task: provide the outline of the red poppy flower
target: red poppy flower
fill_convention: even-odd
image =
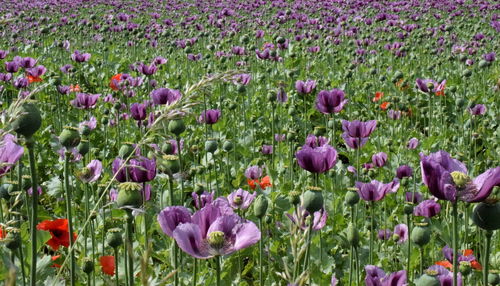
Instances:
[[[258,185],[259,183],[260,188],[263,190],[272,185],[270,181],[270,177],[268,176],[266,176],[261,179],[263,180],[255,179],[257,180],[252,180],[248,179],[247,181],[249,185],[252,190],[255,189],[257,183]]]
[[[376,102],[380,100],[384,95],[384,93],[382,92],[376,92],[374,98],[373,97],[372,102]]]
[[[7,234],[6,231],[4,231],[2,226],[0,226],[0,240],[5,238]]]
[[[40,82],[43,80],[39,77],[35,77],[30,75],[27,75],[28,80],[29,84],[36,82]]]
[[[81,90],[79,85],[77,84],[75,85],[70,85],[70,92],[80,92]]]
[[[119,90],[118,84],[119,84],[122,78],[122,74],[120,73],[118,74],[117,74],[112,77],[111,77],[109,86],[110,86],[111,89],[117,91],[115,90]]]
[[[103,256],[99,258],[102,270],[103,274],[104,273],[111,276],[115,274],[115,260],[114,256]]]
[[[37,230],[42,230],[49,231],[51,235],[51,239],[48,240],[47,243],[53,250],[57,251],[60,246],[69,247],[70,240],[68,228],[68,219],[57,219],[52,221],[51,220],[47,220],[40,222],[37,226]],[[76,240],[77,234],[73,233],[74,240]]]
[[[438,261],[434,264],[442,266],[446,268],[452,269],[453,265],[447,260],[442,260],[444,261]]]
[[[58,263],[55,262],[59,262],[61,261],[57,261],[61,258],[61,255],[56,255],[58,256],[53,256],[52,255],[51,260],[54,262],[52,266],[50,266],[56,268],[60,268],[63,266]]]
[[[380,106],[380,107],[382,110],[386,110],[388,107],[390,103],[388,102],[383,102]]]

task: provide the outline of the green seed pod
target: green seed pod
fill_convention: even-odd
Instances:
[[[234,144],[230,141],[226,140],[223,144],[223,149],[224,151],[229,152],[234,148]]]
[[[300,192],[296,191],[291,191],[288,195],[288,199],[290,203],[291,204],[295,206],[299,204],[300,202]]]
[[[78,129],[77,129],[73,127],[64,127],[64,128],[59,137],[59,138],[61,145],[68,149],[77,147],[81,140],[80,133],[79,135]]]
[[[123,243],[122,233],[120,229],[118,228],[111,228],[113,229],[109,229],[106,238],[106,242],[109,247],[116,248],[122,245]]]
[[[315,212],[320,210],[323,206],[324,201],[321,189],[316,187],[311,187],[305,192],[304,193],[302,199],[302,205],[311,215]]]
[[[324,136],[326,132],[326,128],[323,126],[318,126],[314,127],[314,129],[313,134],[316,136]]]
[[[412,204],[405,204],[404,207],[404,213],[407,215],[411,215],[413,213],[414,207]]]
[[[90,135],[91,129],[86,125],[84,125],[81,131],[81,135],[83,136],[87,136]]]
[[[91,258],[86,257],[86,258],[83,259],[82,270],[84,273],[88,274],[93,272],[94,270],[94,264]]]
[[[177,119],[175,120],[171,120],[168,125],[168,129],[169,131],[177,136],[178,136],[183,133],[186,129],[186,127],[183,120],[181,119]]]
[[[460,261],[459,264],[459,269],[460,273],[465,276],[469,275],[472,271],[472,267],[470,262],[468,261]]]
[[[347,235],[347,239],[351,246],[356,247],[359,245],[359,234],[358,229],[353,226],[351,222],[348,227],[346,233],[347,231],[346,237]]]
[[[173,154],[174,152],[174,148],[173,144],[169,143],[171,142],[167,142],[162,146],[161,151],[166,154]]]
[[[422,223],[420,224],[416,224],[411,233],[411,239],[414,243],[420,247],[422,247],[427,244],[430,240],[431,236],[431,232],[429,228],[426,223]]]
[[[425,273],[427,274],[424,274],[418,278],[415,283],[416,286],[440,286],[440,282],[436,277],[435,275],[429,274]]]
[[[137,208],[141,206],[143,200],[142,196],[140,192],[141,187],[138,183],[126,182],[119,185],[119,190],[117,198],[117,206],[120,207],[129,206],[127,207]]]
[[[474,209],[472,217],[473,222],[479,227],[483,229],[492,231],[500,229],[500,220],[498,219],[500,216],[500,203],[491,201],[489,204],[487,200],[478,204]]]
[[[217,141],[213,139],[210,139],[205,142],[205,151],[206,151],[210,153],[214,153],[217,149],[218,145],[217,146]]]
[[[266,213],[268,206],[268,199],[263,195],[259,195],[256,199],[253,205],[254,205],[254,215],[259,219],[264,217]]]
[[[1,185],[0,186],[0,199],[10,200],[10,192],[12,188],[13,190],[13,185],[9,184],[3,184]]]
[[[357,204],[359,202],[360,198],[360,197],[357,191],[355,191],[349,190],[345,195],[345,203],[351,206],[353,206]]]
[[[480,60],[478,65],[480,68],[484,68],[489,66],[489,63],[488,62],[484,60]]]
[[[19,134],[27,138],[32,137],[33,134],[41,127],[42,119],[39,111],[35,104],[31,103],[25,103],[15,110],[16,116],[15,120],[13,121],[11,126],[14,131]]]
[[[178,173],[180,169],[180,165],[179,163],[178,156],[170,155],[166,155],[161,159],[163,159],[162,163],[164,163],[162,165],[165,169],[166,170],[172,174]]]
[[[84,156],[89,152],[90,146],[89,141],[87,140],[82,139],[77,147],[77,151],[83,156]]]
[[[467,77],[467,78],[471,76],[472,75],[472,71],[467,69],[468,70],[466,70],[462,73],[462,77]]]
[[[5,244],[7,248],[11,250],[15,250],[19,247],[21,243],[21,239],[19,230],[12,230],[6,235],[5,240],[6,244]]]
[[[488,283],[491,285],[495,286],[500,284],[500,275],[497,273],[489,273],[488,278]]]
[[[124,158],[125,159],[129,157],[134,151],[134,147],[132,143],[124,143],[120,148],[118,153],[120,158]]]

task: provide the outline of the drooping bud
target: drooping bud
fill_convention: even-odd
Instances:
[[[169,131],[177,136],[178,136],[183,133],[186,129],[186,127],[183,120],[181,119],[177,119],[175,120],[171,120],[168,125],[168,129]]]
[[[126,142],[120,147],[119,152],[119,157],[125,159],[129,157],[134,151],[134,147],[132,143]]]
[[[263,195],[259,195],[256,199],[254,203],[254,215],[259,219],[264,217],[266,213],[268,206],[268,202],[267,198]]]
[[[205,142],[205,150],[210,153],[214,153],[217,149],[217,141],[213,139],[210,139]]]
[[[89,141],[87,140],[82,139],[78,145],[77,148],[78,153],[79,153],[83,156],[84,156],[89,152],[90,146]]]
[[[359,201],[360,200],[360,196],[359,196],[358,192],[350,190],[350,191],[347,192],[345,196],[345,203],[351,206],[352,206],[356,205]]]
[[[35,104],[31,103],[25,103],[13,112],[17,115],[11,126],[14,131],[19,134],[27,138],[32,137],[33,134],[41,127],[42,119],[39,111]]]
[[[350,223],[347,229],[347,239],[351,246],[356,247],[359,245],[359,233],[357,228],[352,225],[352,223]]]

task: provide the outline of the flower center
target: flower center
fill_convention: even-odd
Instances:
[[[243,202],[242,197],[241,195],[237,195],[237,197],[236,195],[233,201],[234,204],[240,206]]]
[[[211,232],[208,236],[208,244],[213,248],[217,250],[221,249],[224,245],[225,241],[225,236],[223,232],[221,231],[213,231],[215,232]]]
[[[457,187],[462,188],[466,186],[471,180],[470,177],[463,173],[458,171],[455,171],[451,173],[451,178],[452,176],[453,181]]]
[[[125,183],[120,183],[118,187],[120,190],[131,191],[137,191],[141,190],[141,185],[137,183],[131,182],[123,182]]]

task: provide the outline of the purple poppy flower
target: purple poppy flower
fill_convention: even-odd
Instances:
[[[72,53],[71,58],[73,61],[81,63],[82,62],[86,62],[90,59],[91,55],[89,53],[85,53],[81,54],[78,50],[75,50],[73,54]]]
[[[84,170],[79,177],[82,181],[86,183],[90,183],[94,182],[98,180],[102,172],[102,165],[101,161],[97,160],[92,160],[85,168]]]
[[[152,75],[158,70],[158,69],[154,63],[150,65],[149,66],[144,64],[140,64],[139,68],[138,66],[138,71],[147,76]]]
[[[346,120],[342,120],[342,128],[345,133],[349,136],[355,138],[366,138],[370,136],[371,134],[375,129],[377,124],[377,120],[372,120],[365,122],[364,122],[357,120],[350,122]]]
[[[198,61],[202,59],[202,55],[201,53],[197,54],[193,54],[191,53],[187,55],[187,59],[191,61]]]
[[[395,180],[389,183],[385,184],[376,180],[372,180],[370,183],[356,182],[356,187],[361,198],[366,201],[378,201],[384,198],[386,194],[396,192],[400,186],[399,181]]]
[[[390,229],[382,229],[378,231],[377,235],[378,239],[383,240],[389,240],[392,236],[393,233],[392,232]]]
[[[34,195],[33,194],[33,188],[31,187],[27,190],[27,194],[30,196]],[[41,187],[39,185],[37,188],[38,191],[38,195],[42,195],[43,191]]]
[[[97,125],[97,121],[95,117],[93,116],[92,115],[88,121],[84,121],[79,124],[79,129],[81,130],[85,127],[90,128],[88,129],[93,130],[95,129]]]
[[[178,142],[174,139],[170,139],[169,142],[172,147],[172,153],[170,155],[174,154],[174,155],[178,154],[178,150],[179,150],[177,143]],[[184,144],[184,140],[182,138],[180,141],[181,148],[180,149],[182,152]]]
[[[357,172],[356,168],[353,166],[348,166],[347,169],[347,171],[351,173],[356,174]]]
[[[263,145],[262,148],[262,154],[267,155],[269,155],[273,153],[273,146],[271,145]]]
[[[141,103],[133,103],[130,107],[130,111],[133,118],[138,121],[141,121],[145,119],[147,115],[146,110],[146,105]]]
[[[189,222],[178,225],[173,232],[173,236],[180,248],[188,254],[196,258],[202,259],[206,259],[218,256],[228,255],[234,252],[248,247],[256,243],[261,239],[261,235],[260,231],[254,223],[250,221],[244,220],[235,214],[225,214],[221,208],[212,205],[208,205],[194,214]]]
[[[231,50],[231,52],[235,55],[244,55],[245,53],[245,48],[243,47],[237,46],[233,46]]]
[[[312,92],[315,89],[316,85],[316,81],[314,80],[309,80],[309,79],[305,81],[305,82],[301,80],[296,81],[295,86],[296,89],[299,94],[308,94]]]
[[[309,134],[306,139],[305,141],[305,145],[303,146],[307,146],[313,148],[320,147],[329,143],[329,139],[325,137],[321,136],[316,136],[312,134]]]
[[[127,176],[128,168],[125,163],[125,162],[126,161],[121,158],[117,158],[113,161],[112,165],[112,169],[113,175],[118,182],[126,182],[127,180]]]
[[[237,209],[246,210],[251,204],[255,198],[257,194],[255,191],[252,195],[251,193],[240,188],[240,189],[234,191],[230,194],[229,194],[227,198],[230,205],[233,209]]]
[[[299,227],[303,230],[305,230],[309,227],[306,223],[308,217],[309,217],[310,213],[301,206],[299,206],[297,211],[295,211],[292,215],[287,213],[286,212],[286,216],[290,219],[291,222]],[[312,226],[313,230],[319,230],[323,228],[326,224],[328,216],[327,211],[323,208],[313,213]]]
[[[277,92],[276,100],[280,103],[286,103],[288,101],[288,97],[286,92],[283,88],[279,88]]]
[[[402,165],[397,169],[396,173],[396,177],[399,179],[401,179],[407,177],[411,177],[413,173],[413,171],[411,167],[407,165]]]
[[[60,71],[66,74],[72,71],[73,70],[73,66],[71,64],[67,64],[63,66],[60,69]]]
[[[245,173],[245,177],[250,180],[254,180],[259,179],[262,175],[262,169],[258,166],[254,165],[256,166],[252,166],[246,169]]]
[[[12,74],[10,73],[5,73],[7,74],[1,73],[0,74],[0,81],[9,82],[12,78]]]
[[[408,142],[407,144],[407,148],[412,150],[417,148],[419,144],[419,140],[416,138],[411,138]]]
[[[379,153],[373,155],[372,158],[373,165],[380,168],[381,167],[382,167],[386,164],[387,160],[387,154],[383,152],[379,152]]]
[[[389,118],[395,120],[399,120],[401,117],[402,112],[398,110],[396,111],[391,109],[391,110],[387,111],[389,112],[387,113]]]
[[[70,86],[65,86],[59,85],[61,86],[57,86],[57,91],[62,95],[67,95],[69,94],[71,89],[70,90]]]
[[[344,91],[338,89],[334,89],[329,91],[327,90],[323,90],[318,93],[316,100],[316,109],[322,113],[325,114],[339,113],[347,102],[348,101],[345,97]]]
[[[486,112],[486,106],[482,104],[477,104],[473,106],[468,108],[468,110],[471,115],[476,115],[474,116],[480,115],[484,115]]]
[[[79,109],[89,109],[94,108],[96,104],[98,99],[101,95],[99,94],[95,94],[77,93],[75,99],[70,102],[73,106]]]
[[[262,30],[257,30],[255,34],[256,36],[256,38],[263,38],[265,34],[266,33]]]
[[[243,74],[238,74],[232,77],[233,81],[234,84],[247,85],[249,84],[252,78],[253,77],[249,74],[241,73]]]
[[[38,66],[28,69],[27,68],[27,72],[30,76],[35,77],[39,77],[45,74],[47,70],[43,65],[38,65]]]
[[[487,53],[483,55],[483,59],[487,62],[491,62],[495,61],[496,52],[495,54],[495,52],[489,52],[491,53]]]
[[[444,267],[440,265],[434,265],[432,266],[427,269],[431,271],[437,273],[437,277],[440,282],[440,285],[446,286],[449,285],[453,285],[453,272],[450,271]],[[457,286],[462,286],[462,274],[458,272],[457,277]]]
[[[30,57],[24,57],[20,62],[21,66],[26,69],[30,69],[34,67],[36,64],[37,62],[38,61]]]
[[[405,269],[400,271],[387,274],[381,269],[376,266],[372,265],[366,265],[365,268],[366,275],[365,280],[365,286],[403,286],[407,285],[407,274]]]
[[[28,78],[24,77],[20,77],[16,79],[13,84],[15,88],[19,89],[24,88],[25,88],[29,85],[29,81]]]
[[[429,86],[431,83],[434,87],[438,85],[437,82],[431,79],[423,79],[417,78],[416,81],[416,85],[419,90],[425,93],[427,93],[431,91],[429,88]]]
[[[214,201],[214,198],[215,192],[209,192],[205,191],[200,195],[199,196],[196,192],[192,192],[192,198],[196,209],[200,209],[210,204]]]
[[[321,143],[321,137],[319,137],[314,144],[308,144],[307,140],[300,150],[296,152],[295,156],[300,167],[312,173],[323,173],[327,171],[333,167],[336,163],[337,155],[337,151],[332,147],[326,143]]]
[[[454,251],[454,249],[449,247],[448,245],[445,245],[442,250],[443,255],[447,261],[448,260],[451,263],[453,263]],[[458,260],[458,262],[466,261],[467,262],[471,262],[477,259],[476,258],[472,253],[473,252],[467,253],[465,252],[467,251],[463,251],[464,255],[459,253]]]
[[[417,204],[421,202],[423,198],[421,193],[419,192],[406,192],[405,195],[405,201],[408,202],[415,204]]]
[[[433,217],[439,214],[441,210],[441,205],[435,201],[433,200],[426,200],[424,201],[423,201],[414,208],[413,214],[416,216],[421,216],[429,218]]]
[[[153,159],[149,159],[145,157],[135,158],[130,160],[129,165],[129,172],[130,178],[133,182],[142,183],[150,181],[154,179],[156,175],[156,161]]]
[[[331,280],[330,282],[330,286],[337,286],[338,282],[338,280],[335,275],[336,274],[332,274]]]
[[[20,64],[19,63],[15,61],[10,61],[12,62],[6,62],[4,63],[5,67],[5,70],[9,73],[15,73],[19,70],[20,66]]]
[[[453,201],[460,200],[468,202],[480,202],[487,198],[491,193],[494,187],[500,185],[500,166],[498,167],[489,169],[475,178],[471,178],[467,176],[467,169],[463,163],[453,158],[446,152],[442,150],[427,156],[420,152],[420,158],[422,174],[422,178],[424,183],[432,194],[439,199]]]
[[[154,90],[150,93],[150,97],[152,98],[154,104],[157,105],[161,105],[165,104],[170,105],[176,102],[180,99],[182,95],[181,95],[180,91],[166,88],[161,88]]]
[[[284,134],[275,134],[274,139],[276,139],[274,140],[278,142],[282,142],[286,139],[286,135]]]
[[[24,152],[24,148],[16,144],[15,137],[10,134],[5,134],[0,142],[0,177],[6,174],[12,167],[22,156]]]
[[[394,235],[396,239],[397,237],[397,243],[399,244],[403,243],[408,240],[408,226],[405,224],[399,224],[395,226],[394,231]]]
[[[169,237],[173,237],[173,233],[176,228],[181,224],[186,223],[191,223],[191,212],[186,208],[182,206],[170,206],[162,210],[158,215],[157,219],[160,226],[163,232]]]
[[[4,50],[0,50],[0,59],[5,59],[9,53],[8,51]]]
[[[221,111],[217,109],[210,109],[202,112],[198,119],[198,122],[201,123],[205,123],[210,125],[213,124],[217,123],[221,115]]]

